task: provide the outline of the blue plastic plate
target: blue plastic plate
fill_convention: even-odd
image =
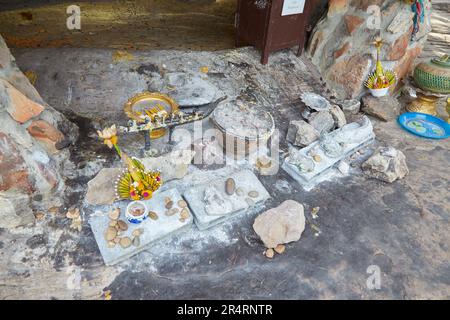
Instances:
[[[431,115],[419,113],[411,112],[409,113],[405,113],[399,116],[398,121],[401,126],[406,130],[416,135],[427,138],[438,139],[444,139],[450,137],[450,125],[443,120],[437,117]]]

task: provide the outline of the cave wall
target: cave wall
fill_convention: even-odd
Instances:
[[[313,62],[319,69],[324,79],[330,87],[334,89],[336,96],[341,99],[361,97],[365,91],[363,84],[368,75],[375,67],[376,55],[376,50],[372,43],[376,36],[380,34],[385,43],[382,48],[381,59],[384,67],[392,69],[396,72],[399,82],[410,72],[415,59],[420,53],[431,29],[430,23],[431,5],[430,1],[424,0],[424,19],[420,26],[419,31],[412,40],[413,20],[413,13],[410,4],[399,0],[330,0],[327,13],[317,24],[309,41],[307,50]],[[366,9],[371,5],[378,5],[381,9],[381,26],[380,30],[369,28],[367,22],[370,16]],[[399,24],[394,27],[393,21],[397,17],[401,17]]]
[[[34,221],[34,216],[32,212],[33,203],[50,203],[57,198],[53,196],[64,189],[64,179],[62,178],[63,164],[69,157],[69,151],[67,147],[77,139],[78,128],[52,107],[46,104],[24,74],[18,68],[15,61],[2,37],[0,35],[0,228],[11,228]]]

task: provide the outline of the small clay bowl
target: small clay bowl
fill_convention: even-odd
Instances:
[[[138,224],[145,220],[148,216],[148,209],[144,202],[140,201],[133,201],[128,204],[128,205],[126,209],[125,215],[127,219],[130,223]],[[135,215],[134,210],[136,210],[137,209],[143,210],[143,211],[140,215]]]

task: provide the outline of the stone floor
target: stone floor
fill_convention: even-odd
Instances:
[[[123,120],[121,106],[128,97],[141,90],[157,88],[159,76],[166,70],[196,72],[203,66],[209,66],[208,79],[230,97],[243,96],[256,102],[259,107],[271,111],[283,138],[290,120],[299,119],[302,106],[298,94],[311,90],[328,95],[315,71],[303,57],[299,59],[289,50],[275,54],[267,66],[258,65],[258,52],[248,49],[207,53],[171,51],[133,52],[133,60],[113,63],[113,50],[65,49],[20,49],[13,52],[22,71],[33,70],[38,76],[36,86],[48,103],[68,114],[82,127],[82,141],[72,148],[72,157],[67,166],[67,190],[64,196],[65,205],[57,210],[41,209],[46,215],[34,225],[9,231],[0,229],[0,298],[104,299],[103,292],[110,289],[112,299],[248,299],[253,298],[294,299],[387,299],[450,298],[450,236],[448,232],[450,219],[450,173],[448,169],[450,154],[450,140],[440,141],[422,139],[406,133],[394,121],[383,123],[372,119],[378,145],[391,145],[405,152],[410,173],[405,179],[389,184],[365,178],[357,165],[370,155],[369,151],[356,158],[349,176],[326,181],[310,191],[305,191],[282,170],[273,176],[259,176],[260,180],[272,196],[263,208],[240,215],[220,226],[204,231],[193,230],[162,242],[122,263],[109,268],[104,265],[86,218],[92,213],[84,209],[82,232],[72,231],[63,213],[71,205],[81,206],[87,183],[101,168],[117,165],[117,157],[94,139],[94,129],[102,124]],[[263,256],[264,247],[252,229],[253,220],[260,211],[276,206],[288,198],[304,203],[308,225],[299,242],[289,244],[284,254],[269,260]],[[368,290],[366,269],[371,265],[378,265],[382,273],[380,290]],[[189,175],[208,176],[207,168],[191,166]],[[135,152],[141,144],[128,137],[126,151]],[[317,219],[312,220],[311,209],[320,206]],[[280,150],[287,152],[286,140],[281,139]],[[165,142],[164,137],[155,145],[161,149]],[[321,230],[317,237],[313,225]]]

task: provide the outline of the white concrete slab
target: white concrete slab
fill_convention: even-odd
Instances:
[[[200,230],[204,230],[221,223],[233,216],[237,214],[245,212],[250,206],[246,199],[250,198],[254,203],[255,205],[271,197],[265,188],[251,170],[243,170],[231,174],[229,177],[212,180],[208,183],[198,185],[186,191],[183,195],[189,206],[195,218],[195,224]],[[231,201],[233,209],[231,212],[222,215],[212,214],[208,214],[205,208],[205,203],[204,199],[205,189],[212,186],[217,187],[217,189],[222,191],[222,196]],[[230,177],[236,181],[236,189],[240,188],[244,191],[242,196],[237,195],[236,192],[230,196],[225,193],[225,180]],[[255,198],[252,198],[247,195],[251,191],[257,191],[259,195]],[[214,176],[213,171],[210,175]]]
[[[177,233],[187,230],[192,227],[193,219],[192,213],[184,222],[179,221],[180,216],[179,213],[171,216],[166,216],[165,202],[164,201],[165,197],[170,197],[174,203],[173,207],[177,207],[177,201],[183,199],[177,189],[171,189],[158,193],[157,191],[152,199],[144,201],[150,210],[155,212],[159,215],[157,220],[153,220],[149,217],[140,224],[133,224],[128,222],[125,217],[125,212],[128,201],[122,201],[112,205],[111,208],[120,207],[121,209],[120,219],[128,223],[128,230],[121,234],[121,236],[128,236],[132,239],[132,233],[134,229],[141,228],[145,230],[140,237],[140,246],[136,247],[132,245],[125,249],[118,245],[110,249],[107,242],[104,237],[104,233],[110,220],[107,212],[100,216],[92,216],[89,221],[101,254],[106,265],[113,265],[122,261],[148,248],[152,243]]]

